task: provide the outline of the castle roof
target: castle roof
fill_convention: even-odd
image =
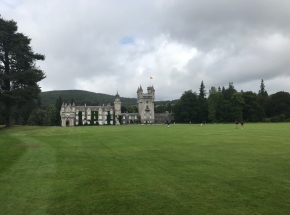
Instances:
[[[139,88],[138,86],[137,93],[142,92],[143,92],[143,91],[141,84]]]

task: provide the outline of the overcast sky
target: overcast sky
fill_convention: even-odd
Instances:
[[[43,91],[76,89],[115,95],[117,90],[122,97],[136,97],[137,88],[141,84],[144,90],[150,83],[150,76],[154,77],[151,82],[156,90],[156,100],[178,99],[185,90],[192,90],[198,92],[202,79],[207,90],[212,86],[228,87],[228,83],[232,82],[237,90],[258,92],[262,78],[270,95],[279,91],[290,92],[290,0],[284,0],[144,0],[0,0],[0,14],[5,19],[14,19],[18,24],[18,31],[32,38],[32,45],[34,52],[44,54],[46,59],[38,64],[45,73],[47,77],[39,83]]]

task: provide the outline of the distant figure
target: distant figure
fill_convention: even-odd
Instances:
[[[169,120],[168,122],[167,120],[168,127],[169,129],[170,125]]]
[[[244,125],[243,121],[241,121],[241,127],[243,130],[243,125]]]
[[[239,124],[237,120],[235,121],[236,127],[237,130],[238,128],[238,124]]]
[[[202,126],[202,123],[201,123],[199,124],[198,125],[198,126]]]

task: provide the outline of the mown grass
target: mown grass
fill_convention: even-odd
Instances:
[[[246,124],[244,129],[235,129],[235,125],[205,125],[201,127],[196,125],[171,125],[171,127],[157,125],[149,126],[112,126],[61,128],[57,127],[15,127],[11,129],[0,129],[0,214],[7,214],[290,214],[290,123],[280,124]]]

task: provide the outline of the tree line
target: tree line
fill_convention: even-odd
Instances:
[[[283,122],[287,121],[290,122],[290,94],[287,92],[278,92],[269,96],[265,89],[265,85],[262,78],[259,92],[255,93],[251,91],[245,91],[237,92],[232,82],[230,82],[228,88],[223,87],[221,88],[211,87],[207,95],[203,81],[201,83],[198,94],[189,90],[184,92],[177,103],[173,107],[174,116],[176,122],[187,123],[201,123],[205,122],[220,123],[237,121],[258,122]]]

